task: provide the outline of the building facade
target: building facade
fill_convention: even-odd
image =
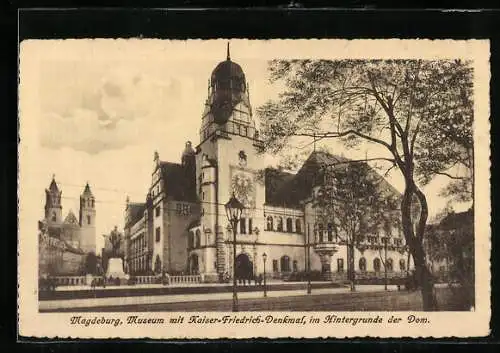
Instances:
[[[85,255],[91,252],[96,253],[96,240],[95,219],[96,215],[95,206],[95,199],[87,183],[80,197],[80,203],[79,218],[70,210],[64,219],[62,216],[62,193],[53,177],[48,189],[45,190],[46,198],[44,213],[44,219],[40,221],[38,225],[39,231],[39,268],[41,274],[62,275],[72,275],[81,274],[84,270]]]
[[[328,275],[343,277],[347,270],[347,246],[328,224],[321,224],[313,200],[319,186],[316,174],[323,165],[337,161],[341,158],[324,152],[313,152],[296,175],[263,166],[263,156],[258,152],[262,145],[252,112],[248,83],[241,67],[231,60],[228,47],[227,59],[216,66],[210,78],[207,98],[199,132],[200,142],[194,149],[188,141],[179,164],[161,161],[155,152],[151,187],[144,203],[132,203],[128,198],[125,213],[125,231],[126,257],[131,273],[164,271],[170,273],[182,272],[193,274],[203,274],[205,279],[216,280],[225,274],[235,274],[240,278],[250,278],[264,271],[264,252],[267,258],[266,269],[272,276],[282,277],[309,269]],[[407,254],[402,233],[396,225],[390,235],[380,233],[367,235],[364,242],[355,251],[355,271],[382,276],[386,265],[392,274],[408,270]],[[245,207],[237,229],[236,250],[236,268],[233,268],[233,234],[224,206],[233,193]],[[398,194],[385,180],[385,192]]]

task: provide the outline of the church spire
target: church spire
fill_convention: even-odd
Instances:
[[[228,40],[227,47],[227,60],[230,61],[230,44]]]

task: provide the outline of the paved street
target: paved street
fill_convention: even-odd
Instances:
[[[384,291],[382,286],[358,286],[357,292],[352,293],[346,288],[333,288],[315,289],[309,296],[302,290],[278,291],[270,291],[265,299],[262,292],[251,292],[239,293],[239,299],[240,311],[302,311],[315,310],[319,311],[330,310],[352,311],[379,310],[421,310],[421,299],[420,292],[397,291],[396,286],[390,286],[388,292]],[[138,311],[231,311],[232,303],[232,293],[215,293],[211,294],[179,295],[148,296],[113,298],[94,298],[70,300],[63,300],[41,301],[39,307],[41,312],[58,311],[74,312],[93,311],[103,312]],[[441,310],[457,310],[456,304],[451,301],[448,288],[436,288],[438,299],[442,304]]]

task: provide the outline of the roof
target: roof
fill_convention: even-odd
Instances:
[[[73,246],[67,241],[63,241],[65,245],[66,251],[68,251],[77,254],[84,254],[84,251],[82,249],[78,248],[77,248]]]
[[[245,76],[243,71],[240,65],[232,61],[228,57],[228,59],[219,63],[213,71],[211,77],[212,81],[226,81],[232,79],[245,80]]]
[[[282,193],[283,188],[295,177],[295,174],[272,168],[265,168],[265,186],[266,184],[265,193],[265,200],[266,204],[270,205],[279,206],[283,206]]]
[[[167,197],[177,201],[196,202],[198,199],[196,189],[196,168],[184,168],[181,164],[169,162],[161,162],[160,165],[162,176],[162,178],[165,182],[165,190]]]
[[[132,225],[134,224],[142,218],[146,205],[145,203],[129,203],[128,206],[130,214],[130,217],[129,224]]]
[[[87,183],[82,194],[82,196],[93,196],[92,192],[91,192],[89,184]]]
[[[462,212],[457,213],[453,212],[449,214],[445,217],[443,219],[439,224],[439,228],[446,230],[461,228],[461,227],[473,225],[474,223],[474,213],[471,207],[468,211]]]
[[[229,48],[228,46],[227,59],[219,63],[212,72],[210,85],[213,94],[210,105],[210,110],[213,115],[214,121],[218,124],[223,124],[227,122],[236,106],[243,100],[244,94],[246,91],[246,79],[241,66],[230,60]]]
[[[78,221],[75,215],[72,210],[69,210],[69,211],[64,221],[65,224],[78,224]]]
[[[190,222],[186,228],[188,230],[192,229],[193,228],[197,227],[201,225],[200,220],[201,219],[196,219],[191,222]]]
[[[322,176],[320,168],[324,166],[331,166],[335,167],[347,164],[350,160],[344,157],[335,155],[321,151],[316,151],[311,153],[300,169],[296,174],[272,171],[266,168],[266,204],[283,207],[297,208],[301,208],[301,202],[311,196],[312,188],[322,182]],[[395,195],[400,195],[400,193],[380,175],[370,168],[370,172],[377,177],[380,182],[379,187],[386,190]],[[269,192],[268,189],[271,185]]]
[[[49,187],[49,191],[54,192],[58,192],[59,190],[56,182],[54,177],[53,177]]]

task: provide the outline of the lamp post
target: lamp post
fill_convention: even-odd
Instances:
[[[229,201],[225,205],[226,214],[229,221],[232,227],[233,233],[233,296],[232,311],[237,313],[238,309],[237,287],[236,276],[236,240],[237,226],[242,214],[243,208],[244,210],[244,205],[237,199],[233,193]]]
[[[307,275],[308,279],[307,286],[307,294],[311,294],[311,288],[312,290],[311,281],[311,272],[310,253],[310,231],[309,222],[307,225]]]
[[[387,269],[387,248],[388,238],[384,238],[384,277],[384,290],[387,291],[388,284]]]
[[[263,261],[264,277],[264,297],[267,297],[267,293],[266,276],[266,266],[267,254],[264,252],[262,256],[263,257]]]

